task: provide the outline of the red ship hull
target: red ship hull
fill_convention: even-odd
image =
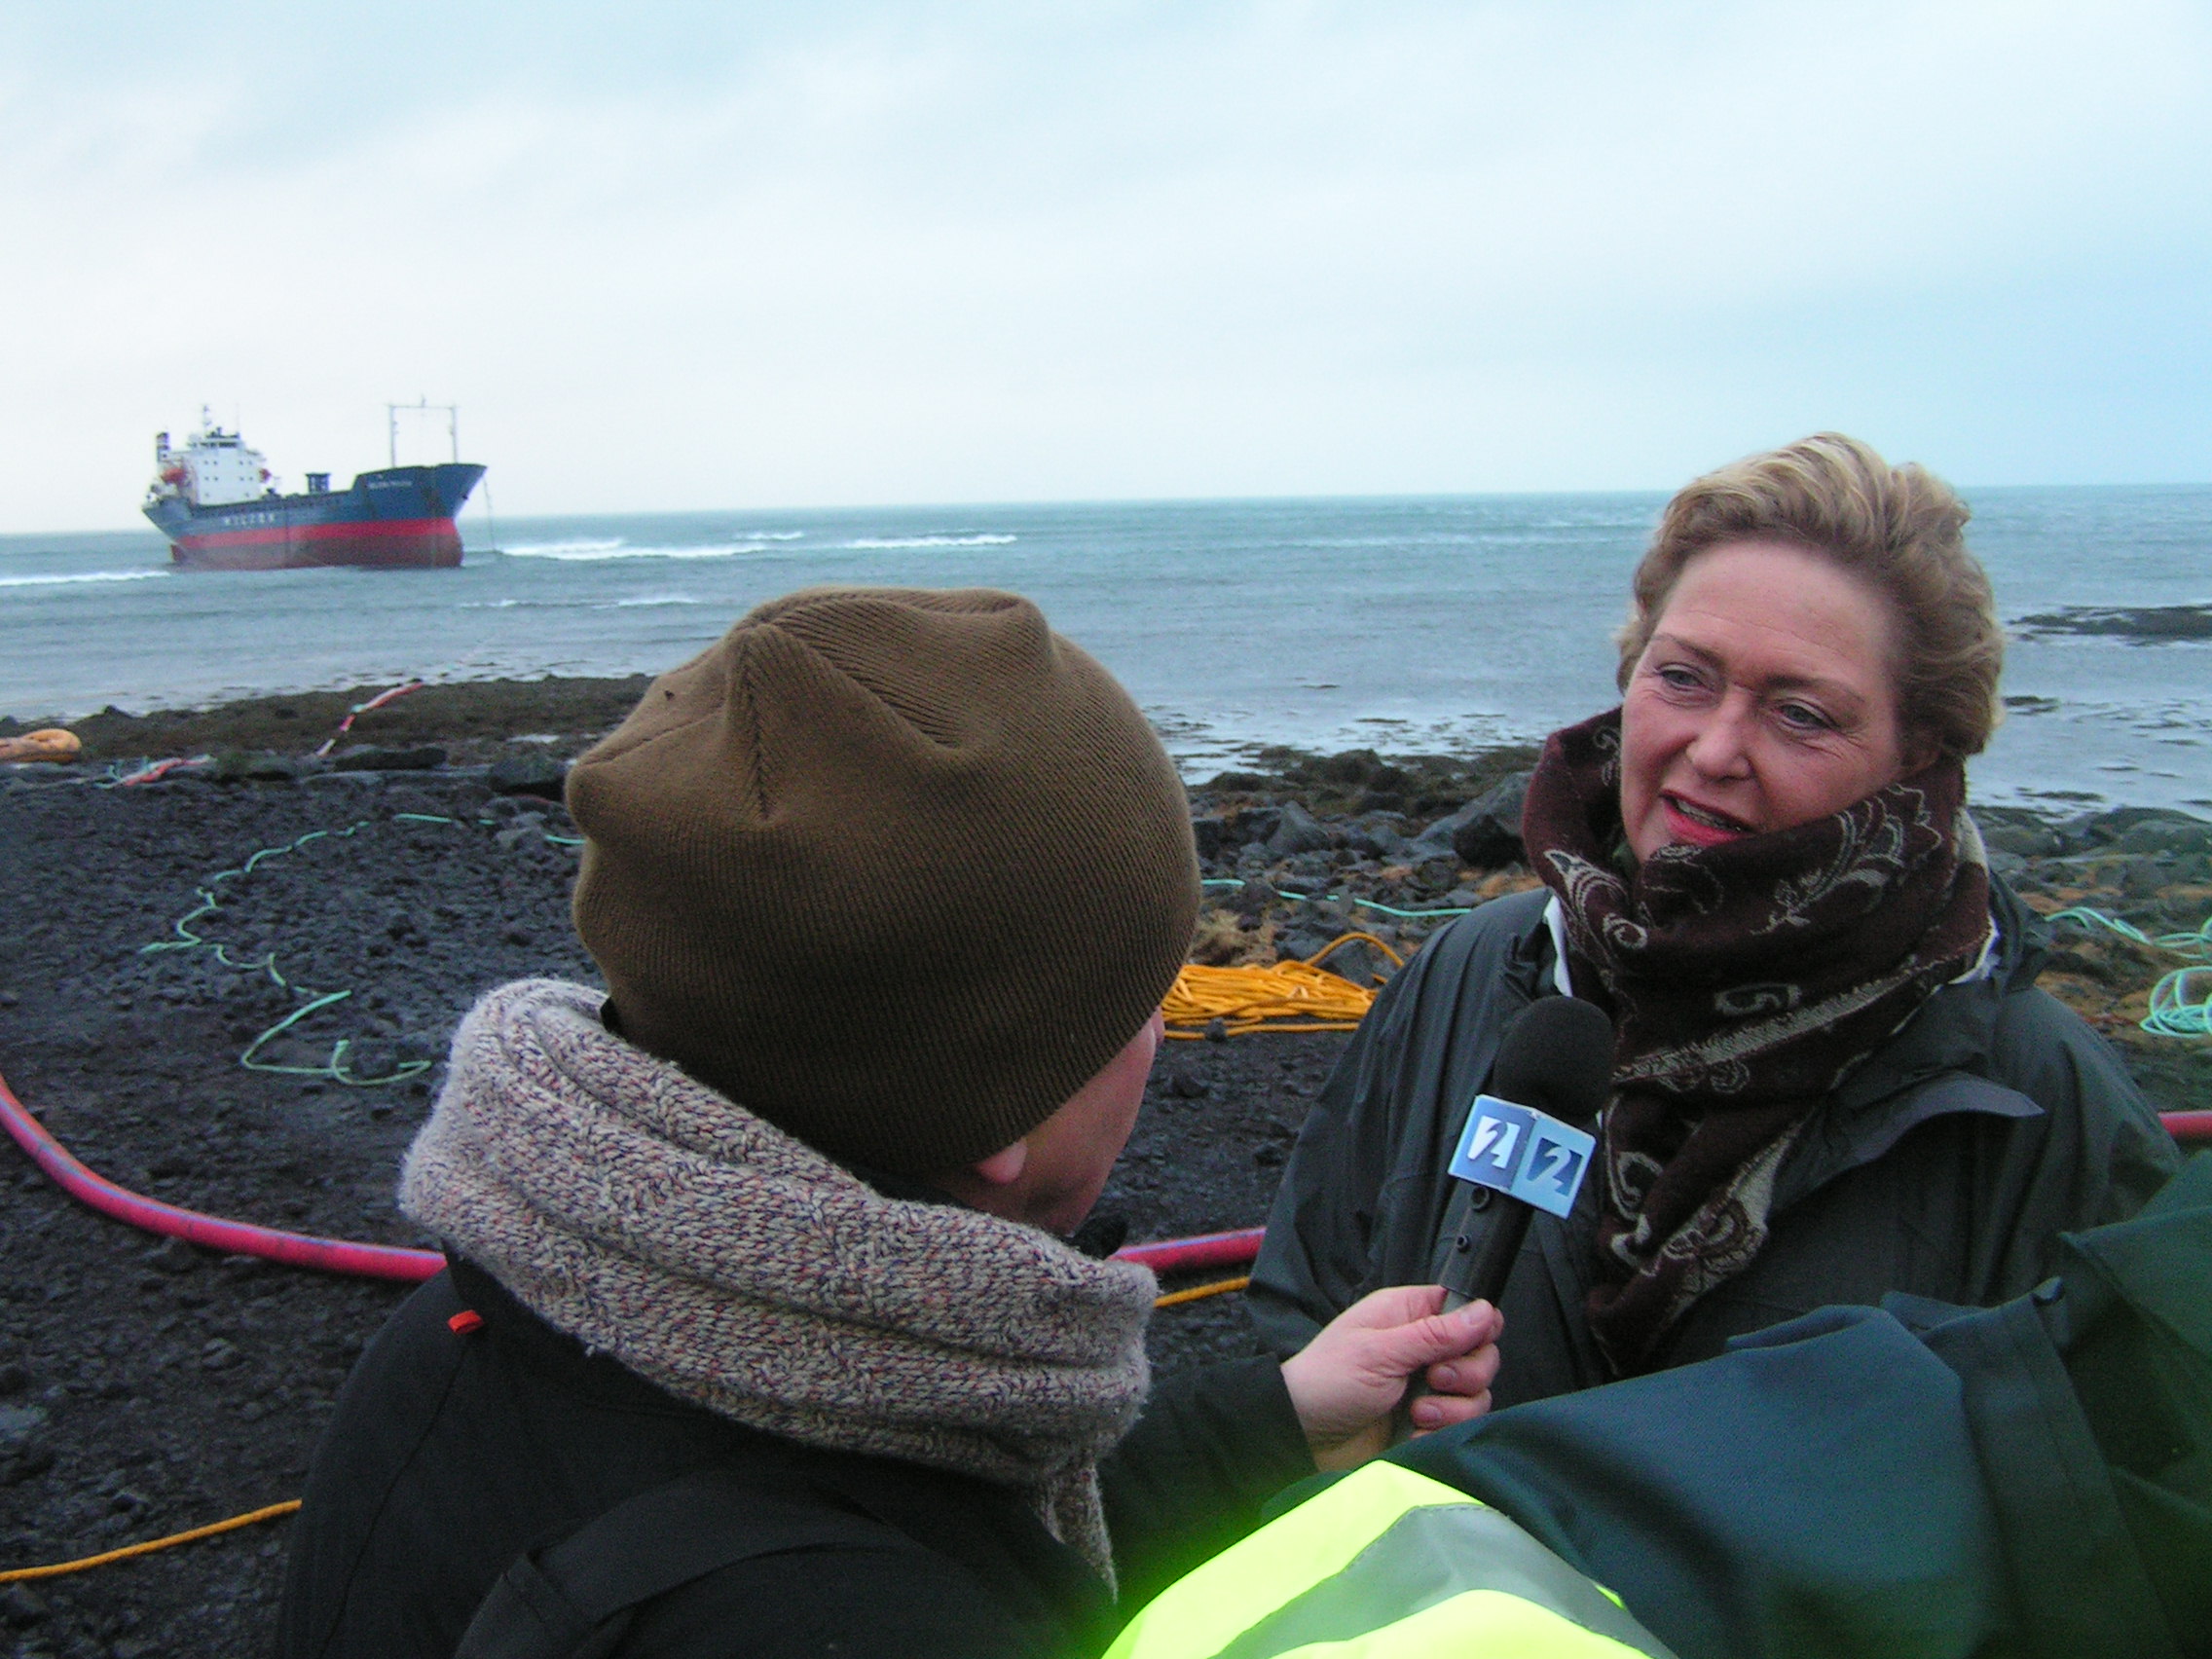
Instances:
[[[463,545],[452,519],[426,518],[318,525],[291,525],[223,531],[178,536],[171,544],[171,562],[181,569],[219,571],[255,571],[341,566],[385,569],[441,569],[461,566]]]

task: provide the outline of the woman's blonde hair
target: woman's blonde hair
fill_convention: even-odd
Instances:
[[[1987,576],[1963,540],[1969,511],[1947,485],[1915,463],[1893,468],[1870,446],[1838,433],[1820,433],[1777,451],[1745,459],[1695,480],[1670,500],[1651,545],[1633,575],[1633,612],[1619,633],[1619,683],[1624,691],[1686,564],[1699,553],[1727,540],[1769,539],[1796,543],[1858,574],[1884,596],[1897,621],[1901,660],[1896,667],[1903,731],[1932,738],[1943,754],[1964,759],[1984,748],[1999,717],[1998,687],[2004,645]]]

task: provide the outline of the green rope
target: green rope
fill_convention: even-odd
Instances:
[[[1404,918],[1455,917],[1472,913],[1468,907],[1451,907],[1418,910],[1400,908],[1363,898],[1335,895],[1309,896],[1275,888],[1276,897],[1300,903],[1334,903],[1350,904]],[[1211,888],[1228,887],[1240,888],[1246,884],[1241,879],[1220,878],[1204,878],[1200,887]]]
[[[274,949],[258,958],[242,960],[232,957],[224,940],[211,940],[194,930],[194,924],[223,908],[218,887],[226,881],[242,880],[267,861],[298,852],[322,839],[348,839],[381,820],[361,819],[340,830],[313,830],[286,843],[258,849],[237,866],[217,871],[194,892],[202,903],[173,923],[174,939],[158,940],[139,947],[140,955],[204,948],[223,966],[238,971],[264,972],[279,989],[309,1000],[250,1041],[238,1058],[240,1066],[257,1072],[326,1079],[350,1088],[380,1088],[408,1080],[432,1068],[429,1060],[404,1060],[388,1075],[370,1079],[356,1074],[347,1064],[354,1043],[350,1037],[336,1040],[325,1062],[314,1066],[278,1064],[256,1058],[263,1047],[308,1016],[351,997],[351,989],[325,991],[290,980],[279,969]],[[398,811],[387,821],[467,828],[463,821],[444,815]],[[549,845],[581,846],[581,839],[539,832]],[[500,823],[497,818],[478,818],[474,826],[488,829]]]
[[[2212,968],[2191,967],[2170,971],[2154,983],[2149,996],[2149,1010],[2138,1028],[2153,1035],[2183,1038],[2212,1036]],[[2149,936],[2130,923],[2088,906],[2076,905],[2053,913],[2045,919],[2052,923],[2067,922],[2087,930],[2101,927],[2136,943],[2192,958],[2212,961],[2212,915],[2194,931]],[[2191,981],[2199,975],[2206,979],[2203,993],[2192,996]]]

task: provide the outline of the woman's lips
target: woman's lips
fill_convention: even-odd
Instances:
[[[1661,799],[1671,838],[1696,846],[1714,846],[1754,833],[1752,829],[1726,815],[1663,793]]]

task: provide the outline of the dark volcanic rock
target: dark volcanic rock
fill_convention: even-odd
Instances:
[[[395,749],[371,746],[355,746],[341,752],[332,762],[333,770],[344,772],[428,771],[444,766],[447,756],[446,750],[436,747]]]
[[[1283,806],[1272,833],[1267,838],[1267,850],[1272,859],[1287,859],[1302,855],[1327,851],[1333,843],[1329,831],[1294,800]]]
[[[561,798],[568,764],[551,755],[536,753],[504,756],[493,762],[487,775],[489,786],[499,794],[535,794],[550,799]]]
[[[1476,868],[1495,868],[1524,860],[1521,822],[1530,775],[1523,774],[1503,781],[1455,816],[1458,821],[1449,843],[1463,864]]]
[[[2116,636],[2143,643],[2168,641],[2212,639],[2212,605],[2143,608],[2070,607],[2018,618],[2012,626],[2031,633]]]

